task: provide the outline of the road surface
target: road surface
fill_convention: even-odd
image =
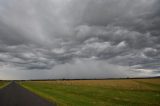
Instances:
[[[56,106],[51,103],[45,100],[38,96],[23,88],[21,86],[14,82],[11,83],[7,86],[4,88],[0,90],[0,106]]]

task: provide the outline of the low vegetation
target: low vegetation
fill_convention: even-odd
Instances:
[[[9,81],[0,81],[0,89],[4,87],[9,84]]]
[[[20,82],[21,85],[27,89],[49,100],[50,101],[55,102],[60,106],[160,106],[160,79],[156,78],[158,79],[135,79],[105,80],[67,80],[47,81],[26,81]]]

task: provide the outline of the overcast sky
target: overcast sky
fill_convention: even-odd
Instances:
[[[0,79],[47,79],[54,78],[52,79],[67,78],[106,78],[131,77],[160,76],[160,0],[0,0]]]

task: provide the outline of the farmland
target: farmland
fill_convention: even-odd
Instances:
[[[148,106],[160,106],[160,81],[159,77],[154,79],[132,79],[102,80],[65,80],[45,81],[27,81],[19,82],[20,85],[27,89],[44,98],[52,102],[57,102],[55,103],[59,106],[125,106],[141,106],[139,105]]]

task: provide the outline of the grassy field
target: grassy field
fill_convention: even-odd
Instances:
[[[9,84],[9,81],[0,81],[0,89]]]
[[[20,82],[20,84],[24,87],[41,96],[49,100],[50,101],[56,102],[58,106],[160,106],[160,79],[156,78],[158,79],[133,79],[113,80],[73,80],[53,81],[30,81]]]

